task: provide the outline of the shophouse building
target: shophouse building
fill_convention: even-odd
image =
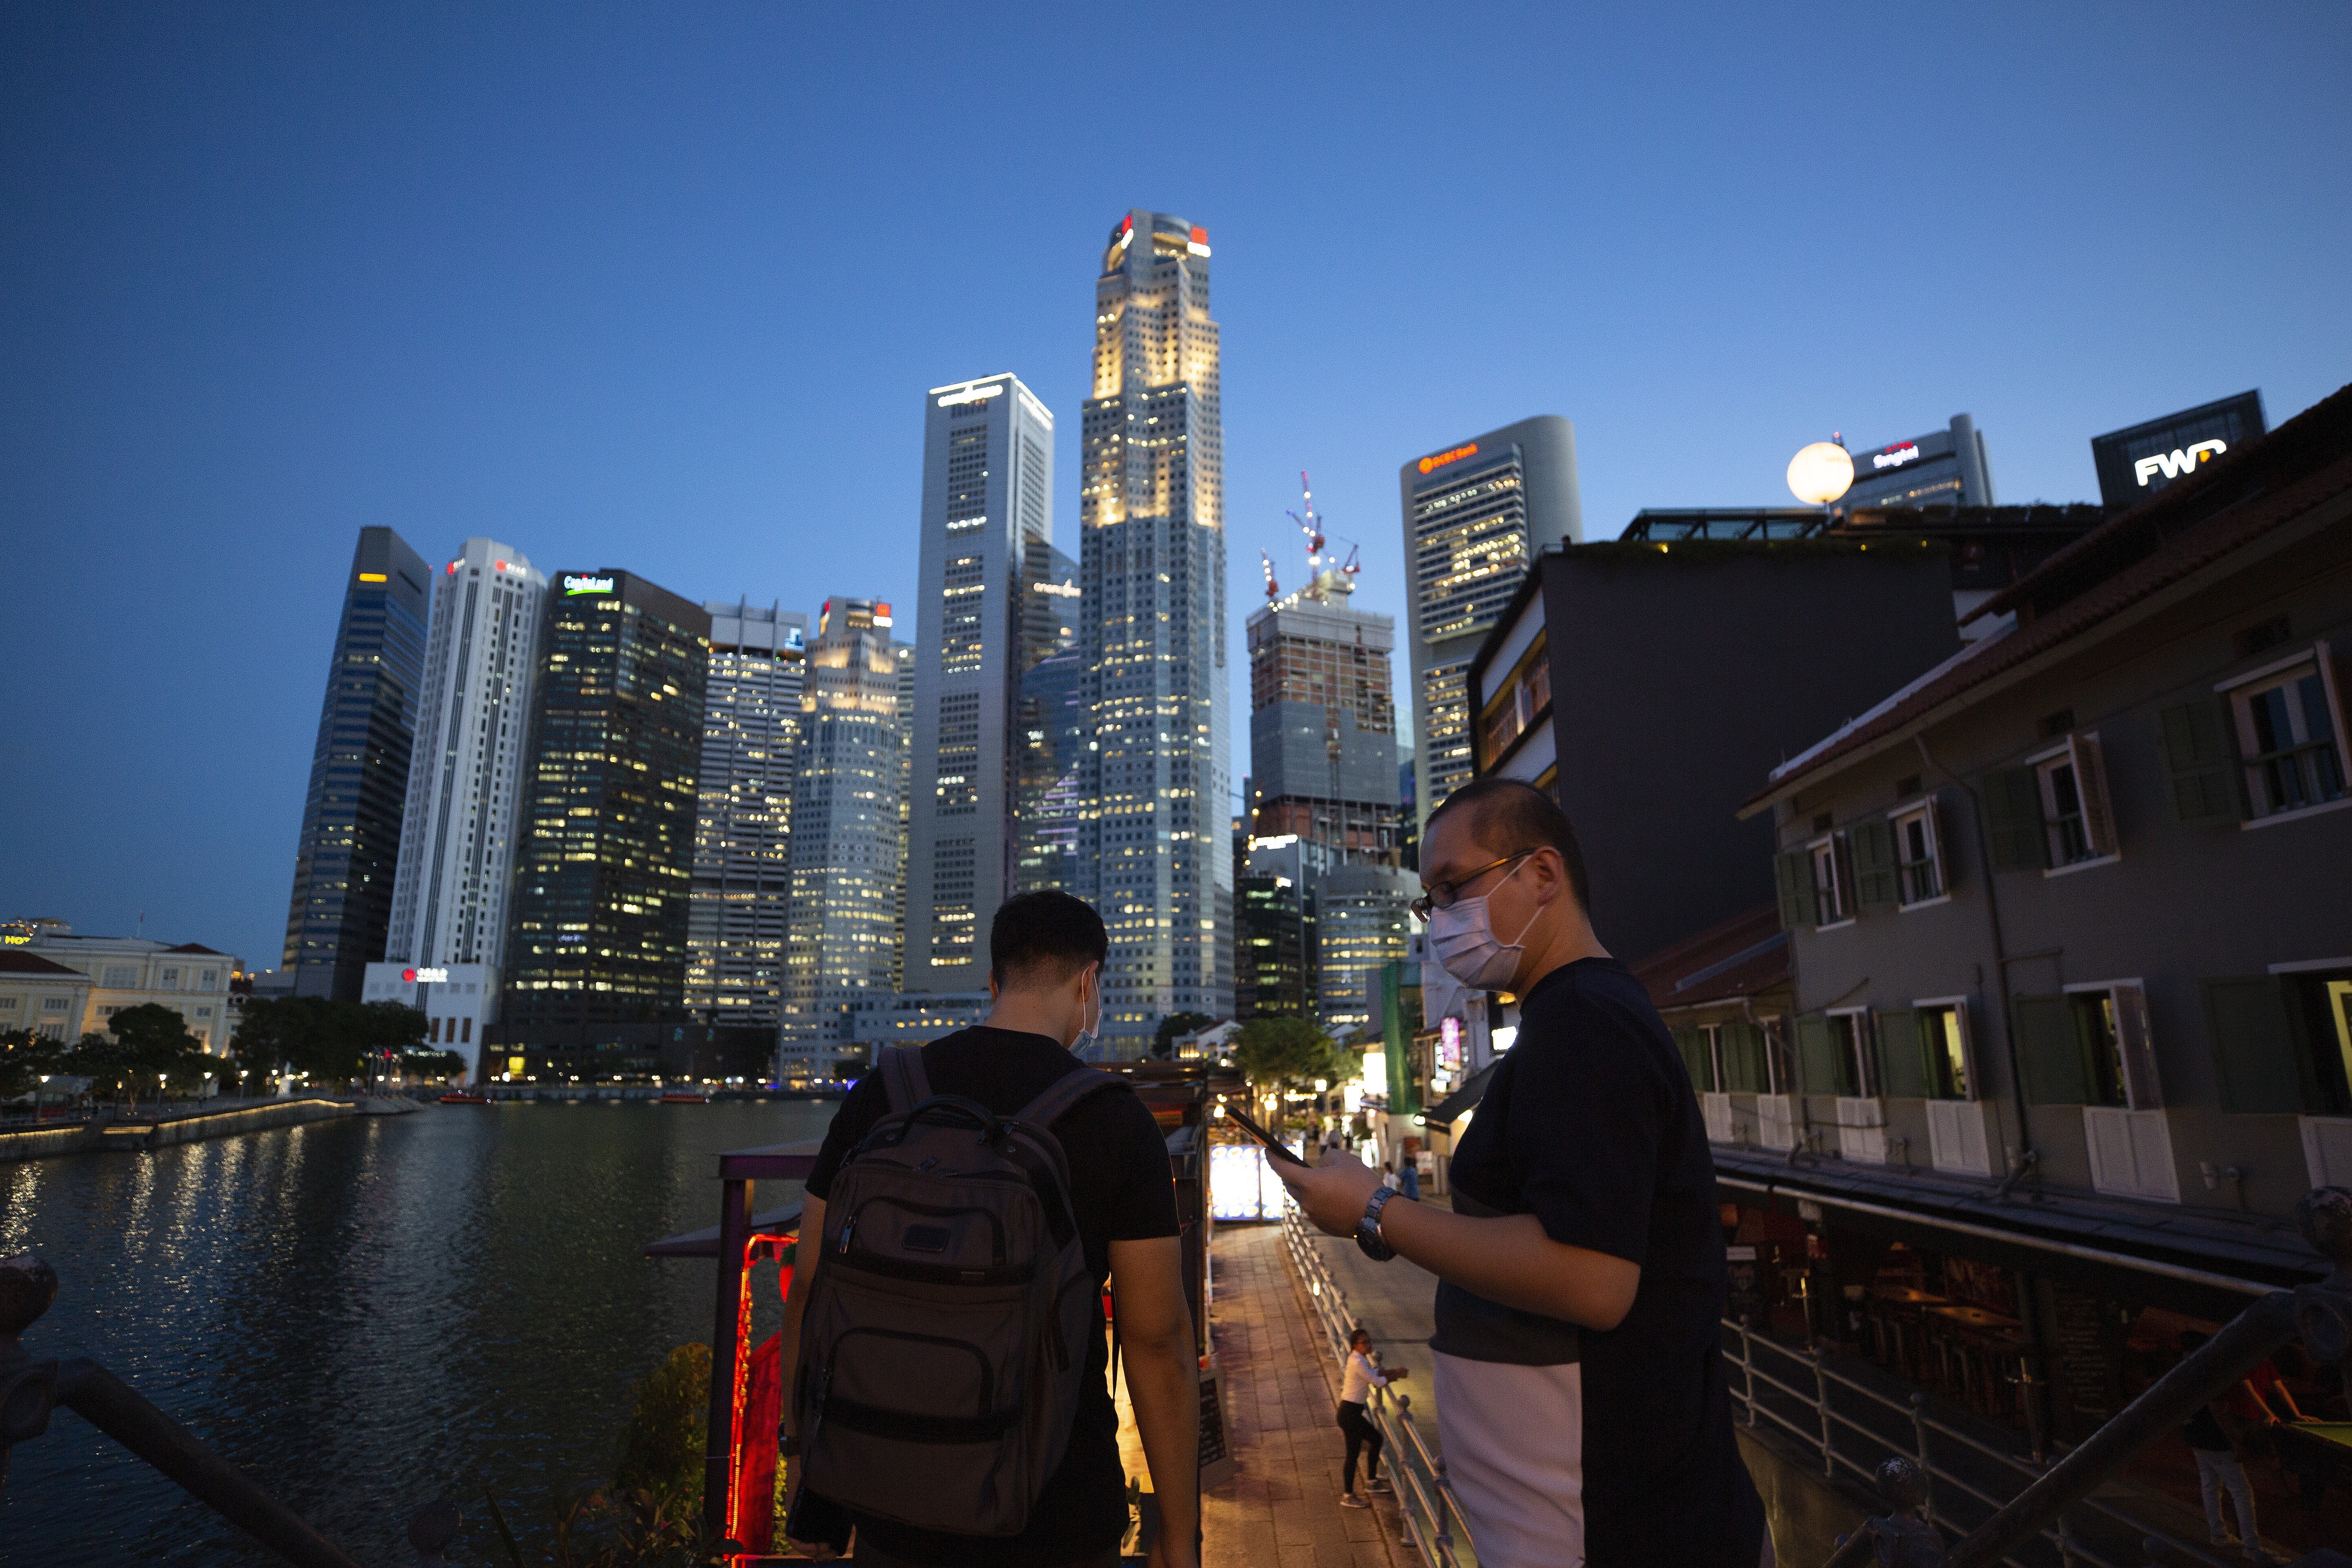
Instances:
[[[1742,815],[1766,824],[1793,982],[1784,1002],[1760,994],[1685,1023],[1685,1058],[1707,1104],[1720,1190],[1774,1259],[1750,1272],[1758,1307],[1902,1358],[1908,1375],[1948,1380],[1948,1365],[1981,1365],[1970,1403],[2072,1436],[2102,1420],[2167,1353],[2176,1329],[2226,1320],[2257,1294],[2325,1271],[2284,1216],[2310,1186],[2352,1182],[2352,907],[2341,887],[2352,852],[2346,700],[2352,593],[2352,388],[2178,478],[1978,607],[2015,623],[1886,693],[1774,767]],[[1885,1282],[1934,1261],[1913,1298]],[[1933,1373],[1918,1357],[1919,1334],[1948,1352]],[[1844,1296],[1868,1323],[1824,1316]]]

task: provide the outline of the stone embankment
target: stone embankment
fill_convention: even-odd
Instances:
[[[173,1111],[151,1117],[115,1112],[63,1126],[0,1131],[0,1163],[11,1163],[49,1155],[98,1151],[150,1151],[178,1144],[355,1115],[403,1114],[421,1109],[415,1100],[394,1098],[331,1099],[323,1096],[304,1096]]]

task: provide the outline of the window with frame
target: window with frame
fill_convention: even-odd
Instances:
[[[1874,1098],[1881,1093],[1877,1064],[1870,1048],[1870,1034],[1867,1014],[1860,1011],[1831,1014],[1828,1019],[1833,1040],[1845,1066],[1846,1093],[1853,1097]]]
[[[1806,847],[1811,867],[1815,927],[1820,928],[1842,922],[1852,917],[1853,895],[1850,872],[1842,836],[1833,834],[1811,842]]]
[[[2260,682],[2242,687],[2231,694],[2251,816],[2261,818],[2345,799],[2347,792],[2337,696],[2329,661],[2317,650],[2314,658]]]
[[[1922,1005],[1916,1010],[1927,1087],[1927,1099],[1962,1100],[1971,1099],[1964,1016],[1958,1005]]]
[[[1933,804],[1897,815],[1893,818],[1900,902],[1905,906],[1924,903],[1943,896],[1945,889]]]
[[[162,971],[161,984],[165,987],[175,987],[179,984],[180,972],[176,967],[166,967]]]
[[[2036,764],[2049,868],[2057,868],[2102,858],[2114,853],[2104,778],[2095,737],[2071,736],[2066,750]]]

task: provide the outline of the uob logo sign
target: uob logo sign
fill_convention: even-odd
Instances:
[[[2227,451],[2226,443],[2219,439],[2210,439],[2190,445],[2184,450],[2179,449],[2137,459],[2134,466],[2138,486],[2145,488],[2159,474],[2167,481],[2191,471],[2200,462]]]

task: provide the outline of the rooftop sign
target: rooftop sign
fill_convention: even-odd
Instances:
[[[1472,442],[1419,460],[1418,467],[1420,472],[1425,475],[1437,468],[1476,455],[1479,449],[1475,442]]]
[[[446,967],[404,968],[402,976],[404,982],[424,984],[446,984],[450,974]]]
[[[611,576],[566,574],[560,580],[567,596],[612,594],[615,591],[614,579]]]

